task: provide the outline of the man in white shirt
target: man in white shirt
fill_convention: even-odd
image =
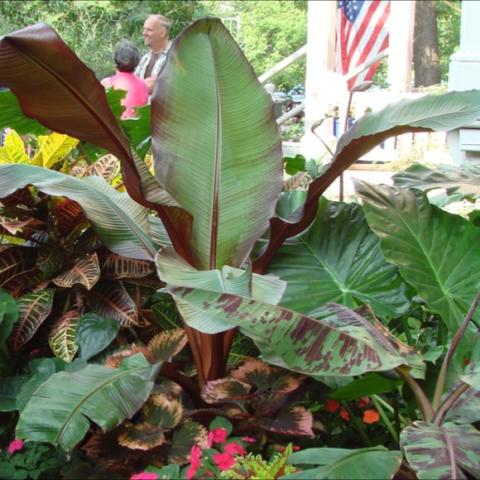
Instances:
[[[148,17],[144,24],[143,32],[144,42],[146,46],[150,47],[150,51],[142,57],[135,71],[136,75],[145,80],[150,94],[152,91],[155,80],[161,68],[165,62],[168,50],[170,46],[169,33],[171,22],[169,19],[161,15],[156,14]]]

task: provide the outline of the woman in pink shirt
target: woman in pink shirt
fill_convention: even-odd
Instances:
[[[101,82],[105,88],[111,87],[118,90],[125,90],[127,93],[121,103],[125,108],[121,118],[124,119],[135,117],[135,107],[146,105],[149,97],[147,83],[133,73],[140,60],[140,54],[138,48],[134,43],[127,40],[122,40],[115,48],[114,60],[116,64],[117,68],[116,74],[110,77],[104,78]]]

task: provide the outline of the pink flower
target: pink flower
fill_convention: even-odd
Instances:
[[[190,465],[186,473],[186,479],[191,480],[194,476],[201,465],[201,460],[202,452],[201,448],[197,445],[193,445],[191,449],[190,456]]]
[[[212,456],[215,465],[222,471],[224,471],[229,469],[235,464],[235,460],[233,456],[227,453],[217,453]]]
[[[11,442],[10,443],[7,450],[9,454],[14,454],[15,452],[23,450],[24,446],[24,444],[23,440],[17,439],[16,439]]]
[[[215,443],[224,443],[228,435],[228,431],[224,428],[217,428],[215,429],[214,429],[208,433],[208,439],[207,437],[208,446],[210,447]]]
[[[233,456],[236,455],[245,455],[247,452],[240,444],[233,442],[225,445],[223,450],[225,451],[223,452]]]
[[[246,443],[256,443],[256,439],[252,437],[244,436],[246,437],[241,437],[241,440]]]
[[[158,475],[156,473],[150,472],[140,472],[140,473],[132,475],[130,478],[130,480],[156,480],[158,479]]]

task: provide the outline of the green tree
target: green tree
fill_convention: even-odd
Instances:
[[[256,73],[260,75],[280,61],[304,45],[307,40],[307,2],[303,0],[295,1],[269,1],[259,0],[247,1],[237,0],[220,2],[209,0],[200,1],[197,10],[197,15],[207,14],[219,16],[230,30],[242,48],[247,58],[252,65]],[[304,83],[305,75],[305,58],[296,62],[273,79],[278,88],[287,89],[298,83]]]
[[[113,50],[116,43],[123,38],[131,39],[143,50],[142,28],[145,18],[152,13],[159,13],[169,17],[173,20],[172,35],[176,34],[193,19],[197,2],[193,0],[157,0],[151,1],[129,0],[73,0],[33,0],[26,2],[19,2],[15,0],[2,0],[0,4],[0,36],[17,29],[39,22],[49,23],[88,66],[101,78],[114,73]]]

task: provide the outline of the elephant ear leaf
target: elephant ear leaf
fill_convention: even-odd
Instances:
[[[16,432],[17,438],[32,441],[48,442],[69,451],[82,440],[90,427],[90,419],[105,431],[110,430],[135,414],[147,399],[153,387],[153,378],[157,371],[157,366],[151,366],[141,353],[124,360],[118,369],[114,369],[92,364],[78,371],[62,372],[54,374],[45,382],[37,388],[23,410],[18,423]],[[64,388],[68,383],[69,389]]]
[[[436,165],[434,170],[420,164],[414,164],[406,170],[397,174],[392,177],[396,186],[403,188],[415,188],[426,192],[438,188],[445,189],[447,194],[459,193],[464,197],[471,197],[478,198],[480,195],[480,162],[476,161],[470,161],[460,166],[456,165]]]
[[[279,133],[273,115],[272,103],[240,49],[219,19],[203,18],[187,27],[173,42],[165,65],[160,73],[152,101],[152,144],[155,160],[155,176],[168,191],[194,218],[191,242],[196,268],[203,270],[220,268],[226,264],[238,267],[249,254],[255,242],[266,230],[282,188],[283,165]]]
[[[364,202],[363,206],[368,223],[380,239],[380,246],[387,262],[398,265],[402,277],[413,286],[433,311],[439,314],[451,332],[456,332],[467,312],[472,301],[480,287],[480,253],[471,246],[480,243],[480,232],[478,228],[459,216],[445,212],[430,204],[425,194],[417,190],[403,190],[398,188],[370,184],[356,180],[355,185],[358,194]],[[468,330],[463,342],[471,342],[473,328]],[[450,232],[458,232],[454,239]],[[478,313],[474,318],[478,321]]]
[[[452,423],[447,423],[439,426],[422,422],[417,422],[402,431],[401,436],[401,445],[407,460],[412,468],[416,471],[418,478],[459,479],[469,478],[468,474],[473,478],[480,478],[480,432],[471,425],[459,425]]]
[[[179,249],[184,243],[183,234],[189,230],[188,219],[183,210],[177,207],[164,207],[150,202],[145,198],[143,190],[148,177],[139,173],[129,142],[116,119],[110,107],[103,87],[97,80],[94,74],[70,49],[52,28],[42,22],[14,32],[0,38],[0,85],[10,88],[16,96],[24,114],[37,120],[50,129],[104,148],[121,160],[123,180],[128,193],[136,202],[158,211],[172,239],[176,239]]]

